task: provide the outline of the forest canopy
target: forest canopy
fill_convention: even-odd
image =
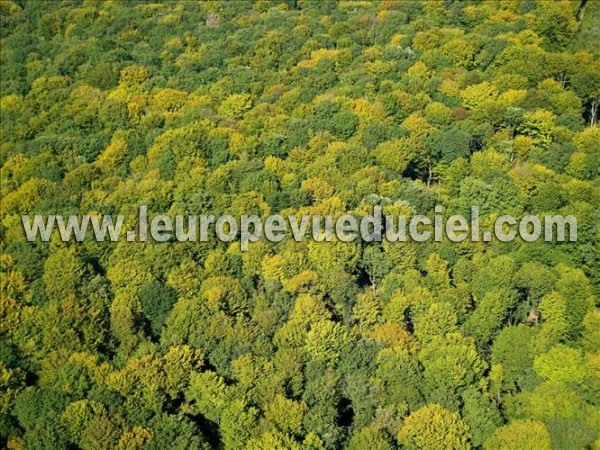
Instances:
[[[12,449],[223,449],[276,450],[509,449],[564,450],[600,447],[600,2],[591,0],[385,1],[284,0],[276,1],[0,1],[1,124],[0,146],[0,445]],[[155,214],[281,214],[362,215],[379,205],[387,214],[432,214],[437,203],[449,213],[468,216],[471,205],[479,205],[484,225],[502,214],[573,214],[578,220],[578,242],[311,242],[251,243],[247,252],[225,242],[62,242],[56,234],[49,242],[26,240],[20,217],[25,214],[124,214],[133,219],[140,204]]]

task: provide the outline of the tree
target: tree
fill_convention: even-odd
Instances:
[[[190,384],[185,393],[186,403],[184,410],[194,415],[201,414],[209,420],[217,422],[223,411],[227,406],[230,396],[229,389],[222,378],[211,371],[197,373],[192,373],[190,380]]]
[[[62,421],[70,437],[71,441],[79,444],[83,432],[89,425],[92,419],[99,416],[106,415],[106,410],[103,405],[97,402],[85,400],[81,400],[69,404],[61,416]]]
[[[469,426],[472,432],[472,436],[471,441],[474,447],[481,447],[487,439],[497,428],[502,422],[502,417],[495,403],[489,397],[487,393],[481,392],[476,387],[469,387],[462,395],[463,404],[461,412],[465,421]]]
[[[540,336],[538,340],[537,346],[545,350],[557,343],[566,340],[568,327],[567,320],[567,305],[563,296],[556,292],[551,292],[542,298],[539,308],[543,322],[540,332]]]
[[[523,264],[519,269],[516,275],[516,287],[527,290],[527,297],[531,306],[535,307],[541,298],[552,290],[556,277],[552,271],[545,266],[535,261],[531,261]]]
[[[450,411],[437,404],[432,404],[423,407],[410,414],[405,421],[398,435],[398,440],[409,449],[445,449],[449,448],[458,449],[470,449],[469,436],[469,426],[462,420],[458,414]]]
[[[301,445],[290,437],[282,433],[276,432],[266,432],[256,438],[251,439],[247,444],[245,448],[247,450],[298,450],[303,449]]]
[[[425,381],[424,386],[428,400],[442,403],[450,407],[456,407],[458,403],[458,396],[460,392],[480,378],[487,364],[477,352],[473,340],[469,338],[465,338],[459,333],[450,333],[445,336],[436,336],[419,352],[419,358],[424,368]]]
[[[597,437],[597,432],[599,420],[594,407],[584,401],[582,397],[570,387],[563,383],[555,381],[547,381],[536,387],[533,391],[520,394],[522,405],[521,413],[526,417],[541,421],[545,423],[549,431],[553,447],[572,449],[585,447],[592,444]]]
[[[600,104],[600,76],[598,71],[597,62],[594,67],[590,67],[583,71],[575,74],[572,81],[575,91],[586,101],[586,105],[589,116],[590,126],[592,127],[597,123],[598,111]]]
[[[232,277],[213,277],[205,280],[202,284],[201,288],[202,294],[202,298],[206,300],[211,308],[217,310],[219,309],[233,315],[245,312],[247,308],[247,295],[243,288],[238,280]]]
[[[497,331],[501,330],[505,320],[512,308],[516,305],[517,299],[515,295],[509,291],[496,289],[486,292],[483,297],[478,303],[475,310],[465,324],[465,329],[474,335],[480,345],[485,345],[491,340]]]
[[[544,424],[538,421],[528,420],[518,420],[509,423],[509,424],[499,428],[491,437],[487,439],[484,445],[484,449],[506,450],[519,448],[525,450],[549,450],[552,448],[549,434],[547,429]]]
[[[241,119],[246,111],[252,108],[252,99],[250,95],[246,94],[233,94],[225,99],[221,104],[218,109],[219,113],[227,117],[234,119]]]
[[[55,252],[48,257],[44,265],[44,273],[43,278],[46,288],[46,293],[51,300],[60,301],[71,295],[76,295],[82,279],[85,275],[86,269],[84,265],[75,254],[73,250],[62,249]]]
[[[272,402],[265,406],[265,418],[281,431],[287,433],[292,436],[301,436],[303,431],[303,421],[304,415],[307,411],[307,407],[305,403],[301,401],[299,402],[288,399],[281,395],[277,395]]]
[[[558,344],[547,352],[535,358],[533,366],[537,373],[546,379],[561,382],[571,382],[579,384],[583,382],[586,376],[586,368],[582,351],[560,344]]]
[[[252,429],[256,426],[256,422],[258,414],[258,410],[253,407],[249,407],[243,400],[239,399],[234,401],[225,408],[220,418],[219,428],[224,448],[229,449],[234,449],[243,448],[250,438]]]
[[[315,360],[324,362],[328,364],[335,364],[339,356],[341,350],[348,340],[347,334],[340,324],[335,322],[324,320],[313,324],[307,334],[305,348],[306,352]]]
[[[397,174],[401,174],[408,168],[409,164],[415,157],[415,141],[411,141],[406,138],[383,142],[374,150],[374,155],[378,162],[385,168]]]
[[[600,168],[599,87],[600,1],[379,1],[289,0],[245,2],[111,2],[85,1],[53,2],[2,0],[0,6],[0,446],[11,448],[251,449],[416,448],[592,448],[600,442],[599,396],[600,336],[598,240]],[[444,219],[480,206],[480,238],[500,214],[575,215],[579,242],[471,242],[371,242],[313,241],[309,226],[303,242],[258,240],[242,251],[238,242],[220,242],[209,223],[206,241],[127,242],[127,229],[139,233],[138,206],[147,205],[149,215],[257,215],[263,220],[273,214],[362,217],[378,204],[390,216],[432,215],[440,204]],[[63,242],[55,226],[49,241],[27,242],[22,215],[125,216],[119,242],[96,241],[89,228],[83,242]]]
[[[470,156],[470,152],[472,137],[467,133],[454,127],[446,130],[435,130],[428,139],[427,144],[429,152],[436,163],[443,162],[441,163],[450,164],[458,158]]]
[[[476,108],[483,104],[487,101],[495,99],[499,93],[497,87],[487,81],[479,84],[474,84],[465,88],[461,93],[461,98],[462,96],[464,106],[470,109]]]
[[[192,374],[200,370],[203,366],[204,353],[200,350],[187,346],[171,346],[162,357],[161,365],[164,376],[163,382],[165,390],[169,396],[173,399],[179,398],[189,385]]]
[[[148,321],[151,333],[155,336],[159,336],[162,327],[166,318],[177,298],[174,290],[168,286],[156,281],[144,284],[140,291],[139,296],[142,310]]]
[[[423,404],[423,375],[417,358],[405,350],[391,348],[387,348],[380,351],[377,357],[377,368],[375,372],[375,381],[380,388],[381,403],[388,405],[405,405],[412,410],[416,409]]]
[[[560,275],[555,287],[556,291],[562,295],[566,301],[566,316],[568,335],[572,340],[580,336],[583,328],[583,319],[585,315],[591,308],[593,304],[591,288],[589,281],[582,270],[560,267],[559,270]]]
[[[375,427],[372,426],[366,427],[353,434],[346,448],[349,450],[391,450],[394,448],[390,441],[384,433]]]
[[[585,330],[582,337],[582,341],[585,351],[595,351],[595,349],[600,348],[600,310],[597,308],[595,308],[586,315],[584,319],[584,324]]]
[[[356,302],[352,309],[352,315],[353,319],[358,321],[362,329],[369,330],[379,323],[381,318],[381,305],[379,300],[374,292],[367,292],[369,291],[359,294]]]
[[[450,333],[457,331],[457,318],[453,306],[445,302],[443,303],[433,303],[425,314],[419,315],[414,319],[415,334],[422,343],[426,344],[436,336],[444,336]]]
[[[562,47],[573,38],[577,28],[577,23],[575,19],[575,12],[573,4],[567,1],[554,4],[543,4],[539,6],[539,12],[535,24],[535,30],[544,38],[544,42],[548,48],[553,49]]]
[[[145,445],[147,449],[156,450],[167,447],[178,450],[183,450],[187,449],[194,450],[204,450],[209,448],[209,445],[201,430],[190,420],[186,416],[163,413],[153,418],[151,424],[154,433],[153,440]]]
[[[539,383],[540,379],[532,368],[535,355],[536,338],[538,337],[539,331],[535,328],[528,327],[523,324],[519,325],[506,327],[496,336],[492,345],[492,356],[491,360],[493,364],[499,364],[502,369],[503,380],[505,389],[511,391],[515,389],[530,389]],[[518,352],[514,351],[515,347],[522,350]]]
[[[378,246],[367,246],[364,250],[361,260],[361,264],[365,269],[368,275],[374,290],[377,286],[377,285],[392,268],[392,264],[387,254]]]

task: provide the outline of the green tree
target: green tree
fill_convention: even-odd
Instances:
[[[463,418],[470,428],[472,432],[471,443],[476,447],[482,446],[487,439],[498,427],[502,422],[502,417],[496,405],[485,392],[480,392],[476,387],[469,387],[462,395],[463,404],[461,412]]]
[[[544,424],[538,421],[526,420],[519,420],[508,423],[509,424],[499,428],[491,437],[487,439],[484,445],[484,449],[490,449],[506,450],[519,448],[525,450],[532,450],[537,449],[549,450],[552,448],[549,434],[547,429]]]
[[[250,438],[251,432],[256,425],[258,413],[257,409],[253,407],[249,407],[243,400],[239,399],[230,403],[223,411],[220,418],[219,429],[224,448],[229,449],[234,449],[243,448]]]
[[[467,449],[471,448],[469,440],[469,426],[462,420],[458,414],[450,411],[437,404],[430,404],[410,414],[405,421],[398,435],[398,440],[409,449],[445,449],[449,448],[460,449]]]
[[[347,447],[348,450],[391,450],[394,448],[392,444],[385,434],[380,430],[374,427],[365,427],[352,435]]]
[[[534,361],[533,366],[537,373],[546,379],[561,382],[571,382],[579,384],[583,382],[586,376],[586,369],[583,352],[579,350],[560,344],[558,344],[547,352],[536,357]]]

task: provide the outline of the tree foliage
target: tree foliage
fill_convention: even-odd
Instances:
[[[600,261],[600,131],[597,124],[600,101],[600,1],[405,1],[261,0],[185,2],[0,1],[0,142],[0,446],[15,449],[287,449],[530,449],[578,449],[599,446]],[[482,230],[500,214],[576,215],[579,242],[356,242],[255,242],[243,253],[237,243],[208,242],[62,242],[55,232],[48,242],[25,240],[20,215],[123,214],[132,228],[137,208],[146,204],[151,214],[362,215],[381,205],[385,214],[434,216],[436,203],[447,214],[470,214],[471,205],[479,205]]]

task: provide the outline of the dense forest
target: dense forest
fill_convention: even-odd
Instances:
[[[600,1],[337,1],[327,0],[138,2],[134,1],[1,1],[0,405],[0,445],[12,449],[337,449],[600,449]],[[578,242],[313,242],[255,242],[243,253],[236,242],[62,242],[56,234],[49,242],[27,242],[20,217],[24,214],[125,214],[131,223],[140,204],[156,214],[363,214],[379,204],[389,214],[432,214],[437,203],[450,213],[469,215],[470,205],[479,205],[483,225],[501,214],[574,214],[578,222]]]

